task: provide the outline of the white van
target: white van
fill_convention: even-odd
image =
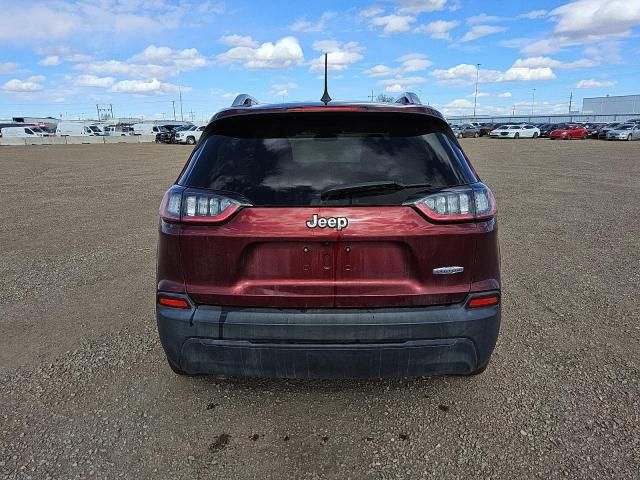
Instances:
[[[161,132],[162,128],[158,125],[149,123],[139,123],[133,125],[134,135],[155,135]]]
[[[43,132],[39,129],[32,127],[26,126],[28,127],[5,127],[0,130],[3,138],[26,138],[41,137],[45,136]]]
[[[59,136],[95,136],[95,132],[90,129],[86,124],[79,122],[73,122],[63,121],[58,123],[56,130],[56,134]]]

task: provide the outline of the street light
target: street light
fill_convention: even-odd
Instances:
[[[477,100],[478,90],[479,70],[479,69],[481,65],[479,62],[477,65],[476,63],[477,68],[476,75],[475,92],[474,99],[474,112],[473,110],[474,121],[476,118],[476,114]]]
[[[535,95],[535,93],[536,89],[534,87],[532,90],[532,97],[531,112],[532,117],[534,114]]]

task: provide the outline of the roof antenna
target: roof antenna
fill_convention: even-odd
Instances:
[[[327,82],[328,72],[328,55],[329,54],[325,53],[325,66],[324,87],[324,92],[321,98],[321,101],[326,105],[332,100],[328,92]]]

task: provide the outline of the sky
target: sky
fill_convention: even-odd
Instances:
[[[394,96],[409,90],[447,115],[473,115],[475,99],[477,115],[567,113],[571,94],[574,110],[579,110],[584,96],[640,94],[640,0],[515,1],[511,0],[394,0],[336,1],[100,0],[0,1],[0,119],[23,115],[75,118],[96,118],[96,103],[103,107],[111,104],[116,117],[136,116],[148,119],[173,119],[175,109],[180,120],[180,94],[184,119],[202,121],[231,103],[237,93],[249,93],[264,103],[288,101],[320,100],[323,88],[323,53],[329,53],[329,92],[335,100],[368,100],[372,94]]]

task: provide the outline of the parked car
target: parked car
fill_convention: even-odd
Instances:
[[[576,139],[587,139],[587,129],[583,125],[577,124],[562,124],[557,126],[557,128],[552,131],[549,136],[550,140],[561,139],[567,140]]]
[[[627,124],[624,124],[615,128],[607,132],[607,140],[626,140],[630,141],[635,140],[640,140],[640,123],[631,123]]]
[[[458,126],[453,129],[454,133],[456,134],[457,138],[465,138],[472,137],[476,138],[480,136],[479,129],[471,124],[463,124],[465,125]]]
[[[557,126],[556,124],[552,124],[548,123],[546,124],[542,124],[542,125],[538,127],[540,131],[540,135],[538,135],[542,138],[548,138],[551,131],[558,127]]]
[[[524,138],[537,138],[540,134],[540,130],[535,126],[528,124],[522,124],[518,125],[504,125],[490,132],[490,138],[511,138],[515,139]]]
[[[56,135],[61,136],[94,136],[96,135],[95,131],[91,129],[89,124],[81,122],[67,121],[62,121],[58,123],[56,130]]]
[[[607,124],[600,129],[598,135],[598,139],[606,139],[609,131],[623,125],[623,123],[621,122],[615,122]]]
[[[155,137],[155,143],[173,143],[173,133],[172,129],[171,129],[166,126],[157,126],[158,131]]]
[[[139,123],[133,125],[134,135],[157,135],[161,130],[161,126],[156,124],[148,123]]]
[[[182,144],[195,145],[201,136],[206,126],[195,127],[197,126],[193,126],[186,129],[175,131],[175,142]]]
[[[0,130],[3,138],[30,138],[48,136],[37,127],[27,126],[22,126],[18,127],[5,127]]]
[[[479,136],[488,136],[492,130],[493,130],[498,127],[498,125],[493,123],[482,123],[479,129]]]
[[[480,373],[486,366],[496,343],[500,320],[499,251],[493,193],[478,178],[441,113],[420,104],[414,93],[393,104],[373,104],[358,110],[353,103],[329,103],[330,109],[314,103],[262,105],[244,95],[212,118],[176,183],[165,193],[160,209],[156,304],[157,329],[170,366],[177,374],[212,374],[293,378],[386,377]]]

